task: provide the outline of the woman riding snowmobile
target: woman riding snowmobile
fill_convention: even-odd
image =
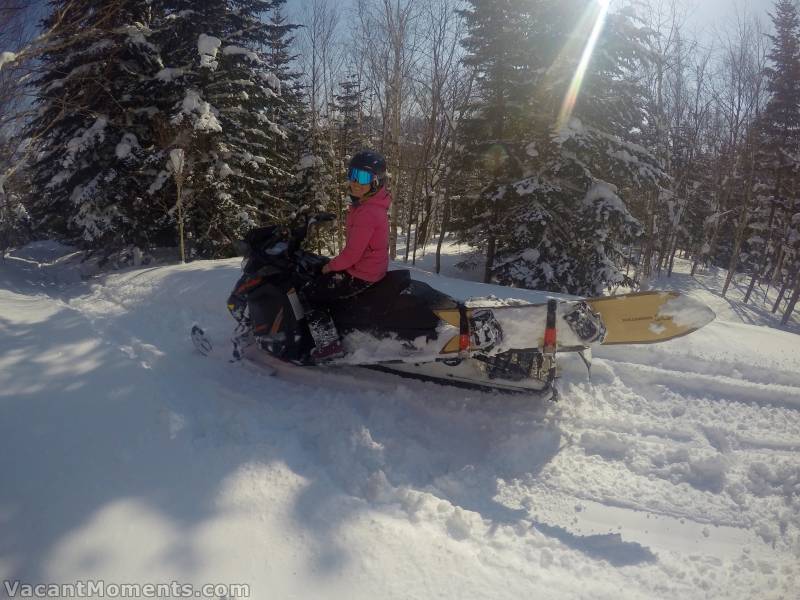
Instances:
[[[350,161],[347,173],[351,203],[346,220],[346,244],[340,253],[322,268],[321,276],[303,290],[303,294],[315,308],[307,317],[309,329],[315,344],[310,357],[316,362],[322,362],[341,357],[344,353],[339,334],[328,309],[331,305],[356,296],[384,278],[389,265],[389,231],[388,212],[392,199],[386,184],[386,161],[382,155],[372,150],[362,150],[354,155]]]

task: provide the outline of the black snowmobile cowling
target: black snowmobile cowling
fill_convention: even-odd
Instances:
[[[408,270],[395,270],[362,293],[335,306],[330,310],[346,351],[345,356],[324,364],[327,368],[342,365],[372,366],[410,376],[473,387],[517,391],[541,391],[550,388],[556,375],[555,358],[556,352],[580,351],[588,365],[588,354],[583,351],[598,343],[653,343],[685,335],[713,320],[714,313],[700,303],[674,292],[651,292],[582,300],[553,300],[541,304],[495,301],[460,302],[420,281],[412,280]],[[243,273],[229,297],[228,308],[239,323],[235,340],[235,355],[240,356],[243,348],[254,345],[274,358],[298,365],[316,366],[310,358],[313,343],[304,315],[312,309],[304,295],[304,288],[317,277],[328,259],[303,249],[310,229],[334,221],[333,214],[301,210],[289,226],[270,226],[252,230],[238,247],[244,255]]]

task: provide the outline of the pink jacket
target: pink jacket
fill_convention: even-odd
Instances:
[[[364,200],[357,207],[351,206],[346,217],[346,246],[329,264],[330,271],[346,271],[354,277],[371,282],[377,282],[385,276],[388,268],[389,254],[388,250],[389,238],[389,225],[387,212],[392,201],[389,191],[384,186],[375,195]]]

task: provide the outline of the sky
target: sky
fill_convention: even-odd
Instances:
[[[699,31],[709,33],[714,27],[734,18],[736,13],[736,7],[748,10],[763,17],[768,22],[767,12],[771,10],[775,0],[684,0],[685,4],[690,7],[690,14],[689,25],[696,27]],[[309,4],[313,0],[288,0],[286,4],[289,13],[293,16],[298,15],[302,6]],[[328,0],[333,4],[343,6],[351,4],[350,0]],[[34,0],[43,4],[43,0]]]
[[[691,17],[690,22],[699,28],[708,29],[735,18],[738,9],[762,16],[767,23],[769,19],[767,13],[772,11],[774,0],[694,0],[686,3],[694,6],[690,11]]]
[[[705,36],[713,37],[714,29],[734,21],[738,9],[740,13],[751,13],[760,16],[768,26],[769,22],[768,12],[774,5],[774,0],[682,0],[689,10],[688,26],[697,30],[701,37]],[[301,7],[308,5],[314,0],[288,0],[286,6],[290,15],[295,17],[301,14]],[[343,7],[351,4],[351,0],[328,0],[332,3]]]

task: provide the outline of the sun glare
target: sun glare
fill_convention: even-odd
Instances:
[[[600,35],[603,29],[608,11],[610,0],[597,0],[597,6],[591,4],[589,10],[597,12],[594,24],[587,41],[579,63],[563,103],[558,119],[558,130],[562,129],[569,122],[577,100],[588,67]]]

